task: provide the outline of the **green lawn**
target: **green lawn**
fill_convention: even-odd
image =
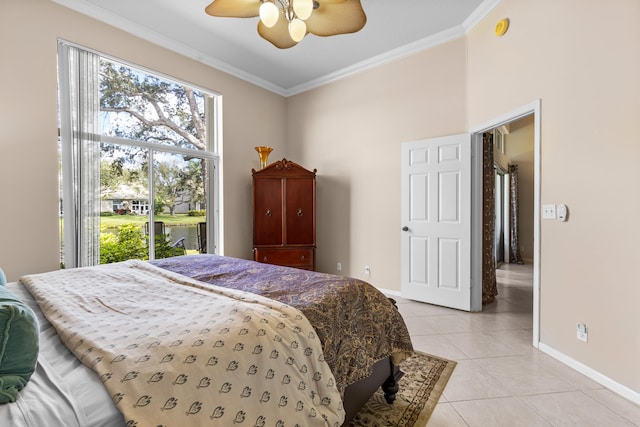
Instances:
[[[114,228],[121,225],[134,223],[138,224],[142,227],[148,220],[148,216],[136,215],[114,215],[112,216],[101,216],[101,227]],[[167,214],[163,214],[159,215],[155,215],[154,220],[163,222],[167,225],[183,225],[187,226],[191,225],[195,225],[200,222],[204,222],[207,218],[204,216],[189,216],[185,214],[177,214],[172,216]]]

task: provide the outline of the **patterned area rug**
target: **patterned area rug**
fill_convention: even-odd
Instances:
[[[355,417],[348,427],[424,427],[433,411],[454,369],[456,362],[440,358],[424,353],[416,352],[415,356],[401,363],[401,369],[405,374],[399,381],[400,390],[395,401],[392,405],[388,405],[385,400],[382,391],[378,390]]]

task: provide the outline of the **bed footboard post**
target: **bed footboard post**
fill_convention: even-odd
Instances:
[[[404,376],[404,372],[401,371],[399,367],[394,365],[390,361],[391,365],[392,373],[384,382],[381,387],[384,393],[384,396],[387,403],[391,404],[395,401],[397,393],[399,390],[399,386],[398,381]]]
[[[404,376],[404,372],[401,371],[399,367],[393,364],[389,358],[389,362],[391,365],[391,374],[384,382],[381,387],[384,393],[385,399],[388,404],[392,404],[395,401],[397,393],[399,390],[399,386],[398,381]],[[388,297],[388,298],[396,309],[398,309],[397,302],[392,298]]]

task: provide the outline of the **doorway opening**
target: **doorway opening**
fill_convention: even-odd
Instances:
[[[472,307],[477,311],[481,311],[482,291],[482,283],[483,223],[482,219],[483,205],[483,181],[482,177],[483,161],[483,134],[499,128],[520,125],[526,122],[531,128],[532,138],[529,142],[533,162],[528,167],[528,173],[532,182],[532,193],[526,206],[521,208],[528,217],[527,222],[531,226],[527,236],[528,242],[525,252],[523,247],[519,247],[526,255],[526,260],[532,264],[533,270],[533,313],[532,338],[534,347],[538,348],[540,333],[539,329],[540,321],[540,185],[540,100],[506,114],[471,130],[474,159],[472,163],[472,231]],[[502,201],[503,206],[500,216],[504,214],[504,197]],[[510,243],[510,238],[505,238],[505,243]],[[494,239],[499,237],[496,232]],[[505,237],[504,231],[501,238]]]

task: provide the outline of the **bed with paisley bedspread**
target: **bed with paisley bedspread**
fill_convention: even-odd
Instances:
[[[190,255],[145,262],[136,261],[27,276],[20,279],[38,305],[35,309],[41,322],[41,352],[37,369],[16,403],[25,419],[39,397],[34,397],[38,383],[50,387],[57,369],[60,377],[67,377],[68,357],[48,360],[50,342],[59,354],[73,352],[77,370],[83,370],[86,380],[74,371],[80,382],[99,385],[109,400],[101,403],[92,397],[91,407],[71,408],[78,420],[100,407],[115,416],[103,425],[309,425],[337,426],[349,420],[383,382],[390,402],[396,389],[397,365],[414,351],[405,324],[391,301],[371,285],[356,279],[213,255]],[[70,384],[62,393],[68,402],[76,394],[87,393]],[[82,406],[84,398],[76,398],[72,406]],[[0,405],[0,416],[6,409],[7,405]],[[11,420],[20,416],[9,413]]]

